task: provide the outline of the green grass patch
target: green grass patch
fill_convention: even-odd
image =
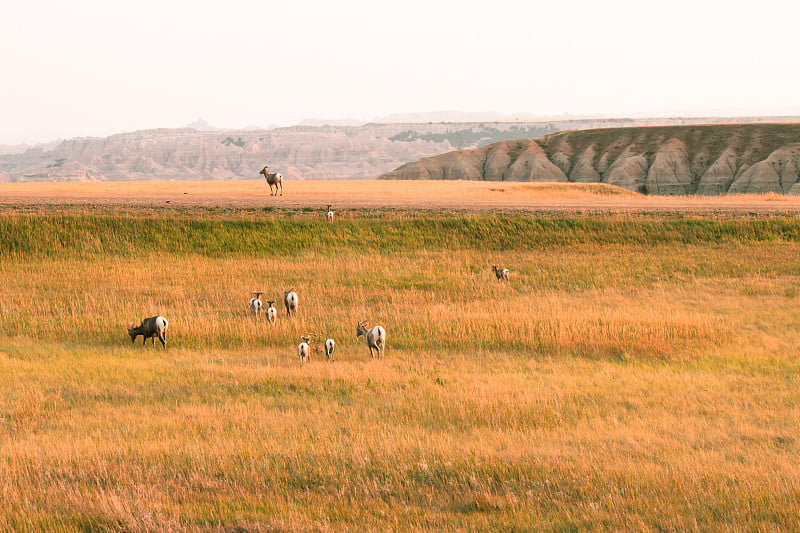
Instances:
[[[746,244],[764,242],[800,242],[800,219],[793,217],[756,219],[679,218],[614,216],[558,216],[554,217],[438,215],[402,218],[363,218],[339,221],[334,225],[308,218],[263,218],[158,216],[124,217],[91,214],[15,215],[0,216],[0,254],[12,257],[57,257],[134,256],[146,253],[175,254],[197,254],[209,257],[248,256],[267,253],[285,256],[311,249],[321,253],[334,254],[342,250],[389,253],[418,249],[441,250],[478,249],[501,251],[543,249],[551,246],[697,244]]]

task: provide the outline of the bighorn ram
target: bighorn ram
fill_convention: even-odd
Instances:
[[[333,356],[336,344],[333,338],[327,338],[324,343],[325,353],[327,359],[332,361],[334,358]]]
[[[132,325],[127,329],[133,343],[138,335],[143,335],[143,346],[148,338],[153,338],[153,345],[155,342],[155,337],[158,337],[164,349],[166,348],[166,331],[168,327],[168,320],[162,316],[157,316],[143,319],[139,327]]]
[[[266,166],[258,173],[264,175],[270,189],[271,195],[277,195],[279,186],[280,188],[280,195],[282,196],[282,173],[268,173],[268,166]],[[275,188],[274,194],[272,189],[273,185]]]
[[[328,205],[328,208],[326,214],[326,219],[328,222],[332,222],[334,217],[334,212],[332,209],[331,205]]]
[[[299,301],[298,296],[294,289],[289,289],[291,290],[284,293],[284,302],[287,314],[287,316],[292,316],[297,314],[298,305]]]
[[[301,367],[308,362],[310,355],[310,349],[311,335],[307,336],[309,337],[301,336],[301,342],[298,346],[298,354],[300,361]]]
[[[370,356],[374,358],[373,349],[377,351],[379,359],[384,357],[386,333],[383,327],[378,325],[368,330],[366,329],[367,321],[362,321],[357,324],[357,338],[363,334],[370,352]]]
[[[261,296],[264,292],[254,292],[254,297],[249,300],[249,306],[251,311],[253,315],[257,316],[260,314],[262,307],[262,303]]]
[[[267,314],[267,318],[270,323],[274,323],[277,317],[277,310],[275,307],[275,301],[270,301],[266,303],[268,303],[268,307],[266,312]]]
[[[500,268],[496,265],[492,265],[492,269],[496,276],[499,281],[509,281],[509,270],[505,268]]]

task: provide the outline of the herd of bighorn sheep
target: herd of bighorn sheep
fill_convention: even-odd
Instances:
[[[133,343],[139,335],[143,336],[143,346],[147,340],[152,337],[154,345],[157,336],[166,350],[166,332],[169,324],[165,317],[159,315],[144,319],[139,326],[132,325],[128,327],[128,333]],[[378,324],[369,330],[367,321],[358,321],[356,328],[356,338],[364,336],[371,358],[377,357],[381,360],[384,356],[386,341],[386,330]],[[293,287],[284,293],[284,304],[286,309],[287,317],[292,318],[298,314],[299,298],[297,293]],[[297,348],[301,367],[308,363],[311,352],[310,347],[314,334],[300,337],[301,341]],[[257,318],[260,314],[263,306],[261,297],[264,291],[254,291],[253,296],[249,301],[249,308],[252,315]],[[323,344],[326,360],[333,361],[336,344],[333,338],[327,337]],[[509,270],[492,264],[492,270],[498,281],[509,281]],[[277,318],[277,311],[274,300],[269,300],[267,310],[267,319],[269,323],[274,323]]]
[[[169,324],[165,317],[159,315],[143,319],[139,326],[132,325],[128,327],[128,333],[134,343],[138,336],[143,336],[143,346],[147,340],[152,337],[154,345],[156,336],[166,350],[166,332]],[[356,338],[364,336],[371,358],[383,359],[386,345],[386,330],[379,324],[367,330],[368,324],[366,320],[357,322],[356,331]],[[271,196],[282,194],[282,173],[268,173],[269,166],[265,166],[260,172],[265,178],[270,188]],[[292,318],[298,314],[299,298],[297,293],[293,287],[284,293],[284,301],[287,317]],[[313,333],[306,336],[301,336],[297,351],[301,367],[309,362],[311,351],[310,347],[313,337]],[[258,319],[263,307],[262,296],[265,292],[255,291],[249,301],[249,308],[252,315]],[[327,360],[333,361],[336,344],[333,338],[328,337],[323,341],[324,352]],[[274,323],[277,319],[277,310],[275,306],[275,300],[269,300],[267,304],[266,316],[269,323]],[[509,281],[509,270],[492,264],[492,269],[498,281]],[[334,212],[331,205],[328,205],[325,215],[327,222],[333,222]]]
[[[372,358],[383,358],[385,349],[386,335],[385,329],[379,325],[367,330],[367,321],[359,321],[356,328],[356,338],[364,336]],[[313,334],[300,336],[300,342],[297,347],[297,352],[301,367],[309,362],[311,354],[311,345],[314,338]],[[293,288],[283,293],[287,317],[292,318],[297,315],[299,303],[298,293]],[[249,302],[249,307],[252,315],[257,318],[260,314],[262,307],[261,299],[262,291],[255,291]],[[326,337],[323,343],[325,356],[328,361],[333,361],[336,344],[334,338]],[[274,305],[275,301],[268,301],[267,318],[270,323],[274,323],[277,315]]]

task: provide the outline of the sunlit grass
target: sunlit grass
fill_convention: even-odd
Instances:
[[[798,313],[798,219],[727,220],[613,216],[542,219],[511,216],[434,216],[362,217],[331,226],[300,217],[280,221],[280,215],[113,217],[88,213],[77,217],[47,214],[3,217],[0,264],[0,529],[169,530],[199,529],[332,530],[435,529],[793,530],[800,526],[798,446],[800,317]],[[289,321],[281,311],[276,325],[248,316],[247,301],[254,289],[277,301],[290,286],[300,294],[300,315]],[[169,317],[168,347],[131,345],[125,327],[157,312]],[[388,336],[386,360],[374,362],[354,332],[357,320],[385,325]],[[336,363],[326,363],[318,345],[307,366],[300,368],[295,345],[305,333],[337,338]],[[512,269],[511,283],[497,283],[489,268],[495,262]],[[95,235],[96,241],[69,240],[64,229]],[[190,233],[174,244],[165,232],[175,226]],[[140,231],[151,221],[159,231]]]

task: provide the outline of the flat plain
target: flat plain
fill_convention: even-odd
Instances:
[[[286,182],[284,197],[269,197],[264,182],[126,182],[77,184],[1,184],[0,192],[0,530],[218,531],[233,530],[796,530],[800,528],[800,378],[800,289],[800,202],[792,197],[648,198],[605,186],[466,182]],[[247,314],[250,291],[264,290],[266,300],[278,299],[291,287],[300,295],[300,316],[271,324]],[[168,348],[130,343],[125,327],[157,312],[169,317]],[[309,364],[301,368],[295,352],[299,337],[308,333],[337,339],[336,361],[326,363],[317,343]],[[356,322],[366,319],[387,329],[386,359],[371,360],[363,340],[355,338]],[[490,272],[494,262],[511,270],[511,282],[499,283]],[[323,208],[330,202],[337,213],[333,224],[325,223]]]

